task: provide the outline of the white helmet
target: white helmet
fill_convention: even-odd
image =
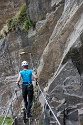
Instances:
[[[23,61],[22,64],[22,66],[27,66],[28,64],[28,62],[27,61]]]

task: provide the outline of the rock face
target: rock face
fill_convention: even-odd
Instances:
[[[35,1],[30,0],[26,0],[27,6],[27,14],[30,18],[32,21],[36,22],[36,25],[34,29],[30,29],[28,33],[20,32],[18,31],[9,33],[4,39],[0,41],[0,66],[1,84],[3,80],[2,78],[6,79],[8,77],[7,76],[16,74],[21,68],[20,66],[22,60],[26,59],[29,63],[30,68],[36,67],[36,65],[38,66],[37,73],[38,71],[40,85],[47,85],[44,90],[48,93],[47,96],[50,105],[52,106],[53,110],[59,119],[62,125],[74,125],[83,124],[82,121],[83,112],[82,114],[83,102],[83,84],[82,86],[83,78],[83,0],[66,0],[65,2],[60,0],[53,0],[47,1],[43,0],[42,2],[39,0],[33,0]],[[48,115],[49,110],[46,106],[47,110],[46,115]],[[19,53],[24,52],[23,56]],[[0,93],[2,93],[1,90]]]
[[[6,22],[6,20],[10,18],[14,15],[15,15],[16,11],[17,13],[19,9],[22,4],[23,4],[24,0],[18,0],[20,1],[14,0],[15,1],[11,0],[2,0],[4,1],[0,1],[0,30]]]
[[[42,76],[46,74],[47,78],[51,77],[48,75],[50,74],[51,76],[50,71],[51,73],[57,70],[58,66],[60,67],[59,64],[61,64],[63,61],[68,52],[73,45],[78,40],[76,39],[80,38],[80,35],[82,31],[82,27],[80,27],[82,24],[82,9],[83,5],[82,4],[77,2],[78,3],[74,5],[73,7],[74,3],[70,4],[72,5],[71,10],[69,4],[70,3],[66,3],[65,5],[64,12],[63,12],[61,17],[58,21],[52,34],[49,40],[49,42],[43,53],[42,57],[42,61],[40,67],[43,65],[41,74]],[[79,16],[81,17],[77,18],[79,14],[81,15]],[[44,63],[47,62],[49,63]],[[49,70],[48,68],[49,66]],[[47,70],[44,70],[45,69]]]
[[[64,5],[60,6],[55,11],[50,14],[47,15],[45,20],[39,21],[36,23],[36,29],[34,30],[30,30],[28,33],[28,34],[22,32],[17,31],[17,32],[7,34],[9,35],[5,37],[5,38],[1,40],[1,47],[0,45],[1,54],[0,52],[1,58],[1,64],[0,62],[1,68],[0,73],[2,76],[5,75],[9,75],[17,73],[21,67],[20,68],[21,64],[21,61],[25,59],[28,60],[29,64],[29,68],[32,68],[32,65],[30,59],[32,56],[33,67],[35,68],[37,63],[39,63],[39,60],[43,52],[44,48],[45,48],[54,29],[54,27],[60,17],[62,13]],[[22,51],[27,52],[23,55],[20,55],[20,54]],[[32,53],[31,57],[30,58],[30,53]],[[5,70],[4,68],[5,66]],[[28,35],[28,38],[27,36]]]
[[[51,7],[51,0],[41,0],[43,1],[36,0],[32,1],[34,0],[26,0],[27,6],[27,14],[33,22],[38,22],[36,21],[45,19],[46,14],[50,12],[51,12],[52,8]]]
[[[81,120],[80,119],[80,123],[77,122],[79,121],[78,117],[80,113],[78,111],[78,104],[83,104],[83,99],[82,101],[83,95],[82,88],[83,88],[82,84],[83,80],[83,25],[82,17],[83,19],[83,11],[82,13],[83,7],[83,2],[81,1],[74,1],[74,0],[70,3],[69,1],[66,1],[64,10],[61,17],[58,21],[52,34],[49,40],[49,42],[43,53],[41,62],[40,67],[42,66],[40,74],[41,77],[40,82],[42,78],[43,80],[43,75],[45,79],[46,78],[45,75],[46,73],[47,78],[51,77],[50,71],[52,74],[54,71],[55,70],[54,76],[49,80],[47,90],[48,88],[48,93],[50,100],[49,99],[50,105],[52,105],[53,107],[52,101],[53,96],[55,99],[55,106],[58,101],[58,103],[63,99],[65,99],[65,103],[59,106],[54,107],[56,109],[54,110],[57,115],[60,113],[64,115],[65,114],[66,116],[66,120],[63,119],[63,123],[60,116],[59,118],[63,125],[64,124],[64,120],[66,125],[72,125],[83,124]],[[65,109],[67,112],[67,114],[63,113],[61,112],[64,112]],[[71,120],[72,122],[69,121]],[[48,68],[49,66],[49,70]]]
[[[57,6],[64,3],[64,0],[43,0],[41,1],[37,0],[31,1],[33,0],[26,0],[27,6],[27,14],[32,21],[36,23],[37,22],[46,18],[46,14],[51,12],[57,8],[55,7],[59,7]]]
[[[15,82],[15,79],[17,79],[17,75],[13,75],[15,76],[11,76],[4,78],[6,77],[2,77],[0,80],[0,94],[1,92],[0,97],[0,116],[2,116],[6,114],[9,107],[10,105],[10,109],[8,115],[9,116],[15,117],[18,111],[19,112],[20,111],[20,107],[22,100],[22,96],[20,96],[21,94],[20,88],[19,90]],[[16,93],[15,91],[15,87],[18,91]],[[13,113],[11,109],[14,108]]]

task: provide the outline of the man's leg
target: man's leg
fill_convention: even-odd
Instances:
[[[24,84],[22,87],[22,94],[24,102],[25,108],[27,109],[28,104],[27,99],[27,95],[26,86]]]
[[[28,92],[28,103],[27,112],[27,116],[30,117],[31,116],[30,111],[32,106],[33,96],[33,91],[34,90]]]

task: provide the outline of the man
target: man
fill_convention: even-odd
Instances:
[[[32,79],[32,75],[37,81],[37,76],[35,74],[33,70],[29,69],[28,70],[28,65],[27,61],[23,61],[22,63],[23,71],[22,69],[19,73],[18,79],[17,77],[17,82],[15,83],[19,84],[19,83],[22,78],[22,93],[24,101],[25,107],[27,111],[27,117],[31,117],[30,110],[32,106],[33,96],[33,88]],[[27,95],[28,97],[28,102],[27,99]]]

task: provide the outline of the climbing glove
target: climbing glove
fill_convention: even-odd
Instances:
[[[18,81],[16,83],[20,89],[20,85]]]

